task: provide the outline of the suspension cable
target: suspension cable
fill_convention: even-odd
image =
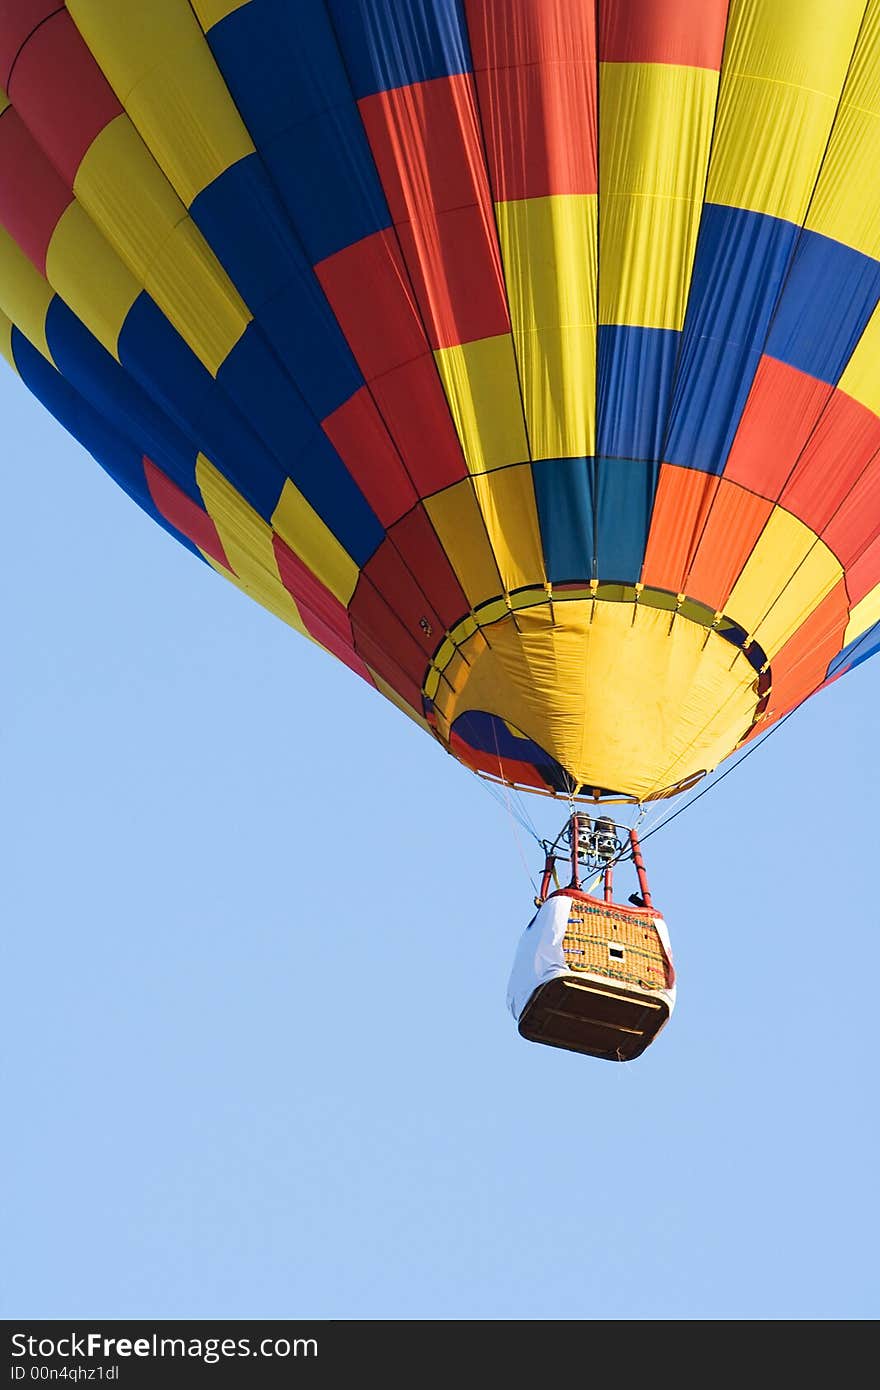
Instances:
[[[703,782],[697,794],[663,818],[641,837],[642,843],[667,826],[685,811],[689,809],[709,791],[713,789],[769,740],[801,707],[811,695],[818,692],[812,691],[800,701],[745,750],[740,757],[715,778]],[[850,662],[854,659],[860,648],[873,631],[872,627],[866,630],[855,643],[850,654]]]
[[[704,783],[697,794],[662,819],[640,838],[643,844],[660,830],[665,828],[692,806],[740,766],[755,752],[767,742],[771,736],[780,730],[796,711],[797,706],[771,727],[761,738],[757,740],[734,762],[721,773],[718,777]]]

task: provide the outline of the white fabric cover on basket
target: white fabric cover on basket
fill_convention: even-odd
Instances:
[[[573,974],[565,962],[562,943],[568,924],[572,898],[563,895],[550,897],[539,909],[525,930],[519,942],[507,989],[507,1005],[517,1022],[532,995],[539,986],[554,978]],[[653,919],[668,959],[672,961],[670,941],[666,925],[662,918]],[[668,1003],[670,1016],[674,1007],[676,991],[674,987],[655,992]]]

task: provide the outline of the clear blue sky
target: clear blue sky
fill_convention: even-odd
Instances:
[[[392,707],[190,557],[135,508],[3,369],[0,380],[4,444],[2,834],[5,1270],[1,1314],[8,1317],[229,1317],[613,1319],[875,1318],[878,1314],[876,1062],[880,919],[876,890],[879,663],[868,664],[815,699],[731,778],[647,846],[652,885],[670,925],[681,987],[674,1021],[638,1063],[614,1066],[523,1043],[503,1005],[508,968],[533,896],[506,817],[483,788]],[[555,830],[564,810],[538,803],[542,829]]]

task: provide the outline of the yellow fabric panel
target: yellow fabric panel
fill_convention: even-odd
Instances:
[[[229,14],[247,4],[251,0],[191,0],[192,6],[205,32]]]
[[[8,97],[1,87],[0,89],[0,115],[10,104]]]
[[[807,227],[877,258],[880,254],[880,182],[875,174],[880,166],[880,4],[875,3],[869,7],[859,37],[859,41],[807,222]]]
[[[429,671],[424,684],[424,692],[428,699],[434,701],[440,682],[440,671],[433,666]]]
[[[156,164],[127,115],[122,113],[97,135],[83,157],[74,181],[75,196],[142,286],[149,268],[176,225],[186,217],[186,210]]]
[[[481,709],[496,713],[550,753],[584,785],[605,787],[636,796],[650,796],[691,773],[712,768],[732,750],[752,721],[757,701],[753,687],[756,674],[746,660],[733,661],[730,644],[704,628],[680,617],[670,628],[669,612],[640,607],[634,618],[631,604],[582,601],[555,603],[556,622],[549,604],[537,606],[501,620],[486,633],[489,646],[475,655],[466,643],[462,652],[471,664],[460,672],[463,682],[447,713],[451,721],[468,710]]]
[[[880,331],[880,305],[877,306],[867,324],[838,383],[840,389],[880,416]]]
[[[496,203],[496,214],[532,459],[585,456],[595,452],[595,433],[597,202],[595,195],[560,195]]]
[[[13,325],[11,320],[4,314],[0,313],[0,354],[6,359],[13,371],[17,371],[12,348],[12,333]]]
[[[198,454],[196,468],[196,480],[207,510],[215,525],[223,548],[241,588],[250,596],[304,635],[308,635],[293,599],[281,582],[272,543],[273,529],[249,505],[229,482],[204,455]]]
[[[472,608],[498,594],[502,586],[484,522],[478,506],[471,481],[466,479],[426,499],[424,504],[434,528]]]
[[[512,606],[508,598],[502,597],[481,605],[476,616],[481,628],[486,627],[508,616],[512,610]]]
[[[438,670],[443,671],[455,654],[456,649],[454,644],[448,636],[440,645],[432,659],[432,664],[436,666]]]
[[[473,635],[478,629],[477,620],[469,614],[452,628],[449,633],[450,640],[458,646]]]
[[[719,75],[707,69],[658,63],[604,63],[600,68],[599,255],[599,322],[680,330],[683,323],[702,207]]]
[[[281,538],[301,559],[317,578],[346,606],[354,592],[359,575],[359,567],[289,478],[286,479],[277,505],[272,517],[272,526]]]
[[[843,642],[843,648],[860,636],[880,620],[880,584],[865,596],[852,610]]]
[[[248,580],[241,579],[222,566],[209,555],[204,556],[212,569],[233,585],[248,598],[258,604],[290,626],[301,635],[315,642],[302,623],[295,605],[284,590],[278,603],[269,586],[262,588]],[[289,600],[289,604],[283,601],[286,596]]]
[[[469,470],[476,473],[528,459],[528,445],[526,440],[513,346],[509,335],[502,335],[435,350],[434,355]]]
[[[511,595],[511,606],[514,611],[520,608],[530,607],[542,603],[549,603],[550,599],[546,586],[525,589]]]
[[[144,287],[209,371],[215,375],[251,321],[249,312],[194,223],[188,218],[176,226],[149,270]]]
[[[450,687],[454,689],[466,678],[468,663],[458,650],[455,650],[451,658],[445,665],[443,674]]]
[[[725,606],[725,612],[755,637],[768,656],[772,657],[842,577],[842,567],[834,555],[808,526],[781,507],[775,507]]]
[[[508,591],[531,584],[543,583],[545,579],[540,532],[530,464],[521,464],[502,470],[478,476],[472,480],[504,587]]]
[[[46,317],[54,293],[51,287],[5,229],[0,225],[0,309],[20,330],[50,363],[54,364],[47,342],[45,329]]]
[[[151,0],[122,4],[117,0],[70,0],[68,7],[79,30],[155,158],[187,208],[202,189],[239,159],[253,152],[254,147],[223,80],[190,5],[179,0]]]
[[[454,713],[456,701],[456,693],[450,686],[444,678],[438,681],[438,688],[432,698],[435,709],[435,714],[441,721],[446,721],[440,725],[441,731],[446,739],[449,735],[449,725],[454,717]]]
[[[821,163],[865,7],[862,0],[733,0],[729,15],[718,110],[706,199],[802,223]]]
[[[424,730],[433,736],[433,731],[427,722],[413,707],[409,705],[395,689],[391,686],[374,670],[368,665],[367,669],[379,692],[405,714],[409,717]]]
[[[250,322],[250,314],[219,262],[150,154],[127,115],[121,114],[96,137],[81,162],[73,187],[78,200],[138,282],[152,297],[210,372],[215,374]]]
[[[47,250],[47,280],[104,347],[115,357],[120,332],[128,312],[141,291],[141,286],[117,255],[81,205],[74,200],[60,217]]]

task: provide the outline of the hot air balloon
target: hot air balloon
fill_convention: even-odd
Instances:
[[[880,643],[880,0],[355,0],[0,0],[0,349],[24,383],[147,513],[202,560],[377,688],[468,768],[499,783],[580,802],[646,802],[679,794]],[[566,931],[580,911],[578,863],[603,865],[592,818],[571,809],[572,882],[562,893]],[[610,956],[568,993],[648,989]],[[649,921],[653,971],[669,956],[649,909],[634,903],[618,931]],[[534,991],[578,970],[573,946]],[[598,915],[597,939],[611,952],[615,923]]]

